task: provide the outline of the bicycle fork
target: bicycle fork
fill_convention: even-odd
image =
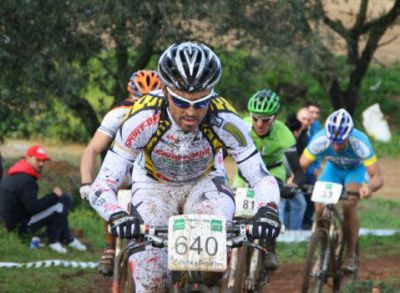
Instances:
[[[318,278],[325,282],[327,277],[328,277],[329,267],[329,263],[330,261],[332,244],[335,236],[335,226],[331,223],[329,227],[329,230],[327,236],[326,246],[324,250],[322,262],[322,269]]]
[[[257,249],[253,249],[252,252],[249,265],[249,271],[248,276],[246,280],[246,286],[248,290],[254,291],[257,287],[256,281],[256,277],[258,266],[260,251]],[[254,242],[257,246],[259,244],[259,240],[255,240]]]

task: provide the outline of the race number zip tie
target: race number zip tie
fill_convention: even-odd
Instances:
[[[60,267],[68,267],[84,269],[93,269],[97,267],[99,263],[95,262],[86,262],[72,261],[60,260],[54,259],[56,260],[47,260],[31,262],[24,263],[4,262],[0,262],[0,268],[26,268],[28,269],[33,268],[37,268]]]

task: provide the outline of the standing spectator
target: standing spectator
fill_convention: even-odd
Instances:
[[[9,169],[7,175],[3,179],[0,186],[0,217],[8,231],[18,230],[22,234],[36,231],[43,227],[47,228],[47,235],[49,239],[49,247],[53,250],[59,253],[66,253],[67,249],[61,245],[66,244],[71,248],[81,251],[85,251],[87,247],[71,236],[68,224],[68,212],[72,206],[72,201],[69,195],[61,190],[59,187],[54,187],[51,193],[44,197],[38,198],[38,186],[37,181],[44,166],[45,162],[49,159],[43,147],[39,146],[32,146],[27,150],[25,158],[19,161]]]
[[[310,142],[312,138],[317,132],[321,130],[321,125],[319,120],[320,116],[320,105],[316,102],[310,102],[305,105],[309,111],[311,115],[311,124],[308,128],[308,138],[309,138],[308,142]],[[321,158],[317,158],[312,164],[306,173],[306,184],[311,185],[315,184],[317,180],[318,175],[321,170]],[[305,196],[305,198],[307,205],[304,217],[303,224],[303,229],[310,230],[313,222],[312,218],[314,213],[314,204],[311,200],[310,196]]]
[[[302,125],[300,121],[299,121],[294,113],[292,113],[288,115],[286,120],[285,123],[286,125],[293,134],[295,137],[297,142],[297,138],[300,136],[302,129]]]
[[[321,124],[319,120],[320,116],[320,105],[316,102],[308,102],[306,105],[307,108],[310,113],[311,117],[311,124],[308,129],[308,135],[310,140],[318,131],[322,129],[321,126]]]
[[[299,156],[300,156],[307,145],[309,140],[308,133],[308,129],[311,124],[312,120],[311,119],[311,114],[307,108],[303,107],[303,108],[299,109],[296,114],[296,118],[300,121],[302,125],[301,127],[301,131],[297,141],[297,148]]]

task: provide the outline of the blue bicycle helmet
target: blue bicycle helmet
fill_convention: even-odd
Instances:
[[[329,138],[332,143],[336,144],[340,144],[347,140],[351,133],[354,126],[353,121],[349,113],[344,109],[340,109],[330,114],[325,123],[325,128],[327,137]]]

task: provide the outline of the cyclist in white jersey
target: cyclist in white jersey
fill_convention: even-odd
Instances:
[[[276,180],[268,172],[248,133],[247,127],[230,104],[213,90],[221,75],[220,61],[213,51],[203,44],[184,42],[169,47],[161,56],[158,65],[158,72],[164,88],[158,93],[151,93],[136,102],[130,115],[121,126],[112,147],[108,152],[97,178],[91,186],[92,190],[89,197],[90,203],[104,219],[110,222],[111,230],[114,235],[120,237],[133,238],[138,235],[140,221],[155,225],[166,225],[169,217],[181,213],[190,213],[219,215],[231,220],[236,209],[231,188],[227,184],[221,169],[215,166],[215,158],[222,148],[236,161],[243,176],[255,191],[255,199],[258,210],[253,219],[253,238],[275,238],[279,234],[280,224],[277,209],[279,201],[279,190]],[[149,247],[144,251],[136,252],[129,259],[137,292],[149,292],[164,291],[170,284],[170,274],[167,268],[167,253],[165,249]],[[119,185],[134,163],[132,193],[133,214],[129,215],[118,205],[115,195]]]
[[[106,114],[96,132],[88,145],[85,149],[82,155],[80,167],[81,175],[81,185],[80,192],[82,199],[87,199],[89,194],[91,184],[93,180],[93,173],[96,157],[108,148],[114,138],[116,133],[124,118],[131,109],[136,100],[151,91],[156,90],[161,88],[161,84],[157,72],[149,70],[140,70],[133,73],[128,83],[127,88],[130,96],[112,109]],[[108,223],[104,222],[106,238],[106,246],[98,266],[99,273],[106,275],[112,275],[113,269],[113,263],[115,252],[115,238],[111,234],[107,232]]]

